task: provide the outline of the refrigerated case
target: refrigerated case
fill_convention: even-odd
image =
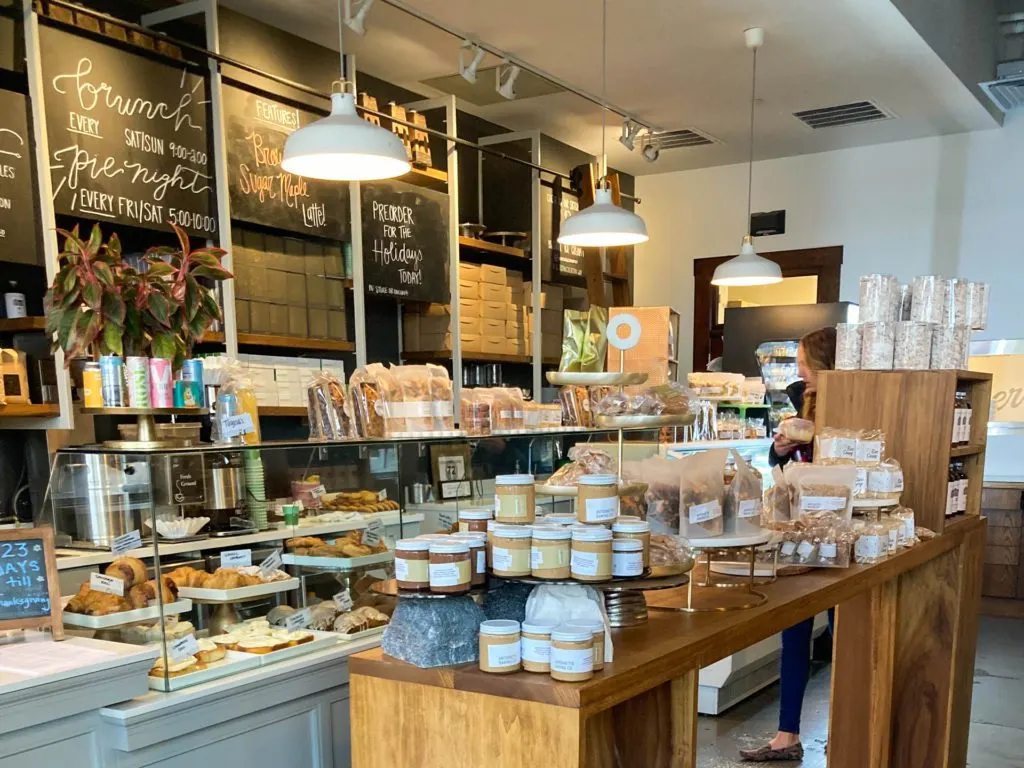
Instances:
[[[795,339],[786,341],[770,341],[760,344],[755,351],[760,369],[761,376],[766,388],[766,396],[771,407],[770,418],[772,427],[776,426],[783,418],[796,414],[786,392],[788,386],[799,379],[796,356],[798,343]]]

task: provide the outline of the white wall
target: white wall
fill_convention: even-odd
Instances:
[[[840,299],[857,302],[859,275],[874,272],[892,273],[905,282],[917,274],[939,273],[992,283],[989,329],[973,338],[1024,338],[1017,286],[1024,280],[1024,237],[1019,233],[1024,216],[1024,116],[1015,116],[1002,129],[886,144],[759,162],[754,167],[753,210],[787,209],[786,235],[756,238],[758,252],[838,245],[844,248]],[[682,313],[680,368],[687,371],[692,355],[693,259],[737,253],[745,229],[747,168],[744,164],[638,177],[637,191],[651,240],[636,250],[635,295],[637,305],[671,305]]]

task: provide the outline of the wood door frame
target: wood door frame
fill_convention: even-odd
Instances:
[[[843,245],[816,248],[763,252],[759,254],[779,264],[784,278],[807,276],[817,276],[817,303],[833,303],[839,301],[841,267],[843,260]],[[718,265],[734,257],[735,255],[694,259],[694,302],[692,371],[704,371],[707,365],[713,333],[721,333],[721,326],[715,322],[717,313],[716,296],[711,280]]]

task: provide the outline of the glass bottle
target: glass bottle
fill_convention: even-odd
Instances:
[[[947,489],[945,513],[945,518],[949,519],[957,512],[958,504],[959,478],[956,469],[955,462],[950,462],[948,471],[947,484]]]

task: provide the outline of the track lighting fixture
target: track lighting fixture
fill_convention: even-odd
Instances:
[[[652,163],[657,161],[660,155],[661,147],[659,140],[648,137],[644,141],[642,149],[642,157],[648,162]]]
[[[496,70],[496,89],[499,94],[506,99],[512,100],[516,99],[515,82],[522,70],[519,66],[506,61],[499,65]]]
[[[628,118],[622,123],[622,131],[619,141],[630,151],[635,150],[635,142],[640,132],[644,126]]]
[[[487,52],[478,45],[469,40],[465,40],[460,47],[459,56],[459,75],[469,83],[476,83],[477,77],[477,70]]]
[[[349,27],[352,31],[359,35],[365,35],[365,19],[374,1],[375,0],[345,0],[344,5],[344,24]],[[355,12],[353,15],[353,8],[355,8]]]

